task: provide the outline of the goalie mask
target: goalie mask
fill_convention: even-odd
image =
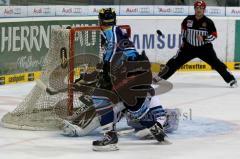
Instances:
[[[109,8],[104,8],[100,10],[99,13],[98,17],[99,21],[99,24],[105,26],[117,25],[116,24],[116,14],[114,10],[115,9]]]

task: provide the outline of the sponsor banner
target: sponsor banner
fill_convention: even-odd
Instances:
[[[13,74],[28,72],[40,71],[43,68],[44,58],[50,46],[51,30],[54,28],[65,28],[68,26],[93,26],[97,25],[98,21],[96,20],[82,20],[78,19],[76,20],[62,20],[42,21],[10,22],[4,22],[0,23],[0,75]],[[82,32],[76,33],[75,43],[76,49],[83,49],[82,46],[85,46],[84,49],[87,52],[95,53],[99,53],[99,36],[94,32],[89,32],[87,36]]]
[[[0,17],[19,17],[48,16],[94,16],[98,15],[99,8],[108,8],[110,7],[115,9],[117,15],[129,16],[140,15],[180,15],[182,16],[190,14],[194,14],[194,6],[186,6],[154,5],[99,5],[82,6],[78,5],[58,5],[54,6],[48,5],[50,6],[0,6]],[[206,11],[206,15],[211,16],[240,16],[240,7],[227,7],[207,6]],[[0,1],[0,5],[9,4],[9,0]]]
[[[204,62],[189,62],[185,64],[177,71],[180,72],[185,72],[190,71],[188,72],[197,71],[209,71],[214,70],[211,67],[211,66]],[[225,64],[228,68],[230,70],[240,70],[240,62],[226,62]],[[164,65],[162,64],[156,63],[152,63],[151,66],[152,72],[157,73],[161,70],[163,69]]]
[[[37,16],[42,16],[40,17],[49,16],[55,16],[55,6],[50,6],[50,5],[48,6],[28,6],[28,16],[32,17]]]
[[[204,62],[188,62],[188,63],[182,66],[178,71],[207,71],[214,70],[211,67],[211,66]],[[228,68],[230,70],[240,70],[240,62],[225,62],[225,64]]]
[[[19,17],[48,16],[94,16],[98,15],[99,8],[108,8],[110,7],[115,9],[117,15],[129,16],[140,15],[177,15],[182,16],[190,14],[190,15],[194,14],[194,6],[186,6],[154,5],[100,5],[92,6],[69,5],[60,5],[54,6],[48,5],[50,6],[0,6],[0,17]],[[240,7],[227,7],[207,6],[206,11],[206,15],[211,16],[240,16]],[[9,0],[0,0],[0,5],[9,5]]]
[[[154,13],[154,6],[152,5],[121,5],[120,8],[120,15],[130,15],[128,16],[133,15],[153,15]]]
[[[226,7],[226,16],[240,16],[240,7]]]
[[[58,5],[60,6],[56,6],[56,16],[86,16],[88,13],[88,6],[78,6],[64,5],[66,6]]]
[[[212,70],[211,66],[210,66],[207,64],[203,62],[190,62],[185,64],[181,67],[180,67],[179,71],[207,71]]]
[[[103,8],[113,8],[115,11],[117,16],[118,14],[119,16],[119,10],[120,10],[119,6],[115,5],[98,5],[96,6],[88,6],[88,15],[91,16],[97,16],[99,12],[100,9]]]
[[[12,84],[26,82],[33,81],[37,79],[40,79],[41,73],[42,72],[30,72],[28,73],[15,74],[11,75],[0,76],[0,85],[8,84]]]
[[[9,84],[13,84],[23,82],[28,82],[40,79],[42,72],[38,71],[36,72],[28,72],[19,74],[15,74],[11,75],[0,76],[0,85]],[[188,62],[179,69],[178,72],[195,71],[210,71],[212,70],[211,66],[210,66],[204,62]],[[230,70],[240,70],[240,62],[226,62],[225,64],[229,69]],[[164,67],[164,64],[154,63],[153,64],[152,62],[151,67],[152,72],[157,73]],[[75,74],[78,75],[79,75],[80,71],[80,69],[76,70],[75,69]]]
[[[0,0],[0,5],[9,5],[10,4],[10,0]]]
[[[3,18],[12,17],[27,17],[27,6],[0,6],[0,17],[5,17]]]
[[[225,16],[225,7],[221,7],[207,6],[206,8],[205,15],[210,16]],[[194,7],[192,6],[190,6],[189,9],[189,15],[193,15],[195,13],[194,11]]]
[[[181,33],[181,26],[182,20],[186,17],[175,17],[167,19],[158,18],[154,19],[143,18],[141,19],[118,19],[118,24],[127,24],[131,26],[132,33],[131,38],[135,46],[140,53],[143,50],[145,50],[151,62],[163,62],[163,63],[167,61],[177,53],[178,49],[181,45],[182,40]],[[224,61],[229,60],[229,61],[234,59],[226,59],[226,50],[228,49],[226,41],[227,37],[227,30],[231,28],[226,21],[227,20],[223,20],[216,18],[218,19],[213,19],[219,34],[218,38],[213,42],[214,47],[217,54],[220,59]],[[162,36],[157,35],[156,30],[161,30]],[[229,50],[228,50],[230,54],[234,50]],[[199,59],[195,59],[195,61],[200,61]]]
[[[154,6],[154,15],[188,15],[188,14],[189,10],[188,12],[189,7],[187,6],[173,6],[158,5]]]

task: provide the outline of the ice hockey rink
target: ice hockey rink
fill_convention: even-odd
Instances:
[[[59,131],[29,131],[9,129],[0,126],[0,159],[39,159],[43,158],[56,159],[78,158],[79,159],[109,159],[107,158],[121,159],[126,158],[135,159],[182,159],[202,159],[206,158],[213,159],[238,159],[240,155],[239,149],[240,145],[240,88],[230,88],[216,72],[187,72],[185,73],[177,73],[168,80],[173,83],[174,88],[170,92],[160,95],[161,103],[165,108],[177,108],[181,109],[181,115],[179,129],[172,134],[168,134],[168,139],[173,144],[164,145],[160,145],[154,140],[139,140],[133,136],[123,136],[119,138],[119,151],[109,152],[96,152],[92,151],[91,146],[92,141],[100,137],[96,131],[89,136],[80,138],[72,137],[71,138],[62,136]],[[6,113],[13,110],[24,98],[35,84],[35,82],[19,84],[0,86],[0,118]],[[233,72],[240,84],[240,72]],[[124,126],[124,120],[118,124]]]

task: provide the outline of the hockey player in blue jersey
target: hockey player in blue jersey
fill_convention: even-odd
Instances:
[[[93,150],[100,151],[107,151],[118,150],[117,144],[118,140],[117,133],[115,127],[117,115],[120,109],[126,109],[127,113],[132,121],[136,121],[143,128],[148,129],[157,141],[161,142],[165,141],[165,133],[162,125],[159,119],[163,114],[164,111],[162,106],[157,106],[152,109],[149,108],[151,98],[148,94],[155,95],[151,88],[152,78],[150,68],[150,64],[147,57],[144,53],[140,54],[135,50],[133,43],[129,39],[128,33],[116,25],[116,14],[114,10],[109,8],[99,10],[99,23],[102,28],[101,33],[101,44],[104,49],[102,73],[97,85],[102,89],[110,90],[116,93],[120,100],[123,106],[115,105],[106,98],[92,97],[92,103],[97,113],[98,119],[104,133],[104,136],[101,140],[93,141]],[[129,100],[128,96],[133,97],[130,93],[132,91],[122,91],[124,87],[136,79],[143,76],[140,75],[145,75],[143,83],[139,83],[140,85],[133,88],[136,94],[140,94],[141,90],[147,90],[147,92],[142,93],[141,96],[137,96]],[[127,73],[126,68],[128,64],[129,64],[133,70],[128,73],[126,77],[117,75]],[[145,63],[144,67],[148,68],[147,71],[142,68],[140,63],[135,63],[133,62],[140,61]],[[145,87],[141,85],[145,83]],[[127,63],[129,61],[133,63]],[[133,69],[135,66],[137,69]]]
[[[102,45],[105,49],[103,56],[103,66],[104,78],[105,82],[109,80],[109,85],[107,89],[112,89],[117,91],[116,85],[111,77],[113,73],[112,71],[114,66],[118,66],[117,62],[118,63],[123,63],[125,59],[125,61],[137,61],[141,58],[139,53],[135,50],[133,43],[129,39],[127,33],[123,31],[120,27],[116,26],[116,14],[114,10],[110,8],[104,8],[99,11],[98,17],[100,26],[102,26]],[[137,97],[135,105],[130,104],[123,99],[123,97],[120,97],[124,104],[130,116],[136,120],[138,120],[141,125],[149,129],[153,136],[160,142],[164,141],[165,135],[163,128],[161,124],[155,120],[151,118],[155,115],[150,113],[155,113],[150,110],[148,106],[151,99],[146,95],[141,97]],[[101,119],[106,118],[101,124],[105,132],[104,136],[101,140],[93,141],[93,149],[98,151],[105,150],[116,150],[118,149],[116,145],[118,143],[118,139],[117,135],[113,121],[113,113],[111,114],[107,113],[105,118],[103,115]],[[120,56],[120,60],[115,58],[120,51],[124,56]],[[131,73],[133,75],[137,75],[139,71]],[[121,93],[117,92],[115,93],[119,95]],[[150,82],[149,86],[152,84]],[[152,116],[149,118],[147,117]]]

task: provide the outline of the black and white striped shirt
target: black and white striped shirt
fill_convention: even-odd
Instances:
[[[186,42],[191,45],[197,47],[202,46],[208,43],[210,43],[217,38],[217,32],[214,24],[213,21],[205,16],[204,15],[201,19],[197,20],[194,15],[192,15],[185,18],[182,23],[182,32],[183,42]],[[203,41],[199,41],[197,37],[199,35],[203,37]]]

